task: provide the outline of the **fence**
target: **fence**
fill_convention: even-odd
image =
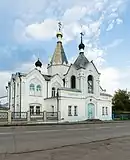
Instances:
[[[4,122],[2,121],[8,121],[8,112],[0,112],[0,121]]]
[[[47,112],[46,115],[47,120],[58,120],[58,113],[56,112]]]
[[[36,121],[44,121],[42,122],[51,121],[56,121],[58,120],[58,116],[61,115],[57,113],[59,112],[45,112],[47,111],[41,112],[32,112],[34,113],[26,112],[14,112],[9,111],[5,112],[0,112],[0,122],[8,122],[10,123],[16,121],[14,122],[23,121],[27,122]]]
[[[33,112],[35,113],[30,113],[30,120],[33,121],[41,121],[42,120],[43,122],[44,118],[44,112]]]
[[[27,121],[27,112],[12,112],[11,117],[12,121]]]
[[[113,113],[112,117],[113,117],[114,120],[130,120],[130,113]]]

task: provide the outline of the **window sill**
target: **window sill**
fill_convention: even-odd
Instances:
[[[28,96],[38,97],[42,97],[42,95],[30,95]]]

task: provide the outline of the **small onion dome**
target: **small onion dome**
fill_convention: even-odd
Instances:
[[[80,43],[79,46],[79,50],[83,49],[84,51],[85,45],[82,43]]]
[[[36,63],[35,64],[36,67],[40,67],[41,69],[42,65],[42,64],[39,59],[38,59]]]
[[[61,32],[57,32],[56,37],[57,35],[57,38],[61,37],[62,39],[63,35]]]

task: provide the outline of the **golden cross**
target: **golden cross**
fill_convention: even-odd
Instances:
[[[59,29],[60,32],[61,30],[62,25],[61,22],[58,23]]]

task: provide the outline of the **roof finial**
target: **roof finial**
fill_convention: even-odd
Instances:
[[[81,45],[83,43],[83,39],[84,33],[83,32],[79,33],[81,34]]]
[[[61,29],[62,25],[60,21],[58,24],[59,28],[59,32],[61,32]]]
[[[63,35],[61,31],[62,25],[60,21],[58,24],[58,31],[56,35],[58,39],[58,42],[61,42],[62,40]]]
[[[79,44],[79,48],[80,52],[84,52],[83,51],[85,47],[85,45],[83,43],[83,39],[84,33],[83,32],[79,33],[81,34],[81,43]]]

